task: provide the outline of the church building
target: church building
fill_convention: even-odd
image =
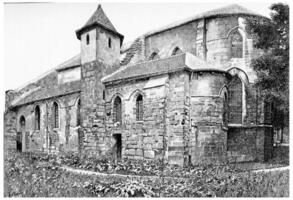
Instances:
[[[273,128],[271,124],[271,105],[260,96],[261,92],[255,85],[257,75],[250,65],[252,59],[262,54],[262,50],[254,47],[254,39],[246,29],[245,22],[247,18],[253,17],[260,19],[264,17],[239,5],[232,5],[202,13],[143,34],[128,45],[123,43],[124,36],[116,30],[100,5],[86,23],[74,33],[80,43],[80,53],[27,84],[15,90],[6,91],[6,97],[4,119],[4,149],[17,149],[19,152],[40,151],[49,153],[72,152],[96,156],[107,155],[115,159],[163,159],[170,164],[186,165],[221,164],[229,162],[264,161],[271,157],[273,145]]]

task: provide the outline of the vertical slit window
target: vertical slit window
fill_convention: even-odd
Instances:
[[[112,47],[112,43],[111,38],[108,38],[108,47],[111,48]]]
[[[80,126],[81,122],[81,118],[80,114],[81,110],[80,112],[81,108],[80,100],[79,98],[77,105],[77,126]]]
[[[116,97],[114,101],[114,122],[122,122],[122,102],[120,97]]]
[[[226,92],[224,93],[223,106],[223,123],[226,128],[228,124],[228,96]]]
[[[141,94],[139,94],[136,100],[136,120],[138,121],[142,121],[143,119],[143,98]]]
[[[40,130],[40,110],[39,106],[36,106],[35,109],[35,130]]]
[[[90,38],[88,34],[86,36],[86,43],[88,46],[90,42]]]
[[[55,101],[53,104],[53,128],[59,128],[59,108],[57,103]]]

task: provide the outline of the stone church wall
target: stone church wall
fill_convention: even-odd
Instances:
[[[164,143],[165,125],[165,110],[166,88],[167,82],[153,87],[148,87],[147,84],[153,80],[146,79],[144,80],[127,82],[122,84],[117,84],[106,87],[106,109],[107,115],[106,119],[107,133],[112,137],[116,134],[121,134],[122,138],[122,157],[125,157],[135,159],[147,159],[162,158],[164,155],[163,147]],[[122,124],[115,126],[113,120],[113,102],[116,96],[119,96],[122,100]],[[143,121],[137,121],[135,112],[136,110],[136,98],[140,93],[143,97]],[[111,139],[111,147],[110,151],[115,154],[114,150],[115,140]]]
[[[49,152],[70,151],[78,152],[78,135],[76,127],[77,125],[76,117],[77,109],[77,101],[79,97],[79,93],[69,95],[36,102],[33,104],[29,104],[18,107],[14,111],[8,110],[5,116],[5,132],[9,138],[7,145],[12,149],[16,149],[16,136],[17,132],[22,132],[22,151],[45,151]],[[53,128],[52,123],[52,112],[53,102],[57,102],[59,109],[59,128]],[[35,124],[35,107],[40,106],[40,129],[36,131]],[[22,115],[25,119],[25,130],[21,131],[20,124],[20,119]]]
[[[117,70],[118,66],[109,66],[99,61],[84,64],[81,69],[81,92],[80,96],[81,102],[81,107],[82,129],[81,131],[84,137],[83,140],[82,153],[87,154],[104,155],[110,147],[111,140],[111,136],[106,133],[106,119],[105,102],[104,98],[105,94],[105,86],[101,83],[101,78],[107,75],[116,70]]]
[[[195,54],[196,50],[196,36],[197,22],[193,22],[186,24],[169,30],[146,37],[145,42],[145,57],[147,61],[148,59],[153,52],[158,50],[158,54],[160,58],[166,58],[170,56],[175,47],[179,47],[183,52],[189,52]]]
[[[190,95],[191,95],[190,104],[190,112],[192,127],[190,145],[190,155],[192,164],[211,163],[223,163],[226,159],[227,137],[227,130],[223,126],[223,121],[222,117],[223,109],[223,99],[220,95],[221,88],[222,88],[226,85],[227,81],[225,74],[210,72],[194,73],[191,80]]]

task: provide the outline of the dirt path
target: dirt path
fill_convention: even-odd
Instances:
[[[132,178],[154,178],[152,179],[162,178],[158,176],[144,176],[136,175],[132,175],[114,174],[116,173],[110,174],[97,172],[86,170],[81,169],[77,169],[66,166],[62,166],[61,169],[62,169],[69,172],[80,174],[90,175],[94,175],[108,177],[115,177]],[[284,167],[281,167],[266,169],[251,170],[251,172],[256,173],[266,172],[279,171],[289,170],[291,168],[288,166]],[[167,176],[163,177],[166,178],[178,179],[181,177],[165,177]]]
[[[275,168],[265,169],[252,170],[252,172],[257,172],[255,173],[261,172],[265,172],[280,171],[289,170],[290,168],[290,166],[285,166],[287,167],[279,167]]]

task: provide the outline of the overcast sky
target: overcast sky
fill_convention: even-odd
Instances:
[[[9,4],[5,3],[4,8],[4,65],[5,63],[4,71],[5,75],[4,86],[5,90],[17,88],[70,58],[76,55],[80,52],[80,46],[79,41],[76,37],[75,30],[83,26],[96,9],[99,3],[25,3]],[[183,19],[208,10],[228,5],[234,2],[227,3],[159,3],[140,3],[136,4],[132,3],[102,3],[102,7],[109,18],[117,30],[125,36],[124,42],[129,42],[144,33],[181,19]],[[264,2],[254,1],[246,3],[236,3],[242,6],[266,16],[269,16],[269,7],[272,3],[267,1]]]

